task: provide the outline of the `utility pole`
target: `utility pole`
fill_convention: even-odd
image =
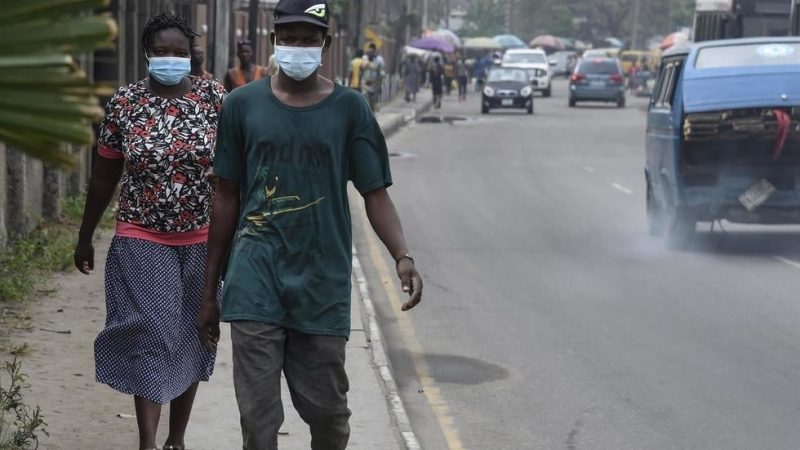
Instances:
[[[230,59],[230,45],[232,41],[230,37],[232,30],[232,3],[224,0],[218,0],[215,2],[214,25],[214,72],[215,78],[222,80],[227,72]]]
[[[254,64],[257,60],[258,52],[258,26],[259,4],[259,0],[250,0],[248,12],[248,40],[250,41],[253,54],[253,58]]]
[[[640,12],[640,0],[634,0],[634,8],[633,21],[631,33],[630,46],[631,49],[638,49],[638,32]]]
[[[423,30],[428,29],[429,13],[429,0],[423,0],[422,24],[422,26]]]
[[[445,0],[445,15],[446,13],[445,20],[445,27],[446,29],[450,29],[450,22],[451,8],[451,4],[450,0]]]

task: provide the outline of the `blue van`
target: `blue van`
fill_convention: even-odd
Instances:
[[[687,45],[667,51],[663,56],[648,109],[646,144],[647,211],[649,231],[654,236],[666,235],[669,244],[680,246],[693,234],[698,221],[711,222],[724,219],[734,223],[783,224],[800,224],[800,37],[787,38],[763,38],[711,41]]]

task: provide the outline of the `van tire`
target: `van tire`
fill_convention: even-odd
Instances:
[[[569,107],[571,108],[575,107],[577,102],[574,98],[570,98],[569,101]]]
[[[617,100],[617,107],[620,108],[625,108],[626,104],[625,98],[623,97]]]
[[[552,86],[547,86],[549,87],[542,92],[542,96],[546,98],[549,97],[551,97],[552,93]]]
[[[648,180],[647,184],[646,201],[646,207],[648,231],[649,235],[653,237],[661,237],[664,233],[666,223],[663,208],[660,207],[656,201],[651,183]]]

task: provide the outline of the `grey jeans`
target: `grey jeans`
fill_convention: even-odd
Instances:
[[[300,416],[310,426],[312,450],[341,450],[346,448],[350,435],[349,418],[351,413],[347,406],[347,395],[349,383],[345,370],[345,337],[310,335],[258,322],[241,321],[231,323],[234,385],[240,413],[244,450],[274,450],[278,448],[278,431],[284,420],[283,407],[281,399],[281,370],[285,375],[293,403]]]

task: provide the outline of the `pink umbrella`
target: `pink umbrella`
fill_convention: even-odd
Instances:
[[[563,45],[560,39],[554,36],[550,35],[541,35],[533,39],[529,44],[530,47],[541,47],[559,50],[563,50]]]
[[[665,50],[676,45],[684,43],[688,41],[688,37],[684,33],[678,32],[674,32],[665,37],[660,44],[659,47],[661,50]]]

